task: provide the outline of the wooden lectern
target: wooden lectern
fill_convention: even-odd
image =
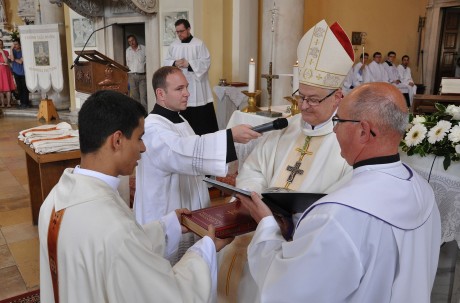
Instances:
[[[76,51],[75,53],[88,61],[86,62],[81,62],[77,65],[75,65],[75,82],[77,91],[90,94],[99,90],[113,90],[128,95],[128,74],[129,68],[125,67],[95,50],[87,50],[83,51]]]

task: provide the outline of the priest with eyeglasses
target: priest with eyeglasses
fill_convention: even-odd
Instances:
[[[258,286],[260,302],[358,302],[391,303],[408,302],[429,303],[437,268],[441,241],[441,219],[432,188],[415,170],[400,161],[398,147],[408,123],[408,110],[403,96],[393,84],[379,82],[364,84],[353,90],[340,104],[336,115],[332,120],[342,156],[353,168],[353,177],[342,187],[317,201],[302,214],[295,228],[292,241],[286,241],[272,213],[254,191],[250,198],[239,196],[242,204],[259,224],[247,252],[250,271]]]
[[[299,69],[299,86],[298,95],[294,93],[299,105],[300,113],[290,118],[288,127],[282,130],[272,131],[264,136],[245,161],[236,179],[236,186],[260,193],[272,187],[284,188],[290,190],[313,193],[329,193],[351,178],[352,169],[340,155],[340,148],[333,130],[332,118],[343,96],[341,86],[354,61],[354,52],[350,40],[337,22],[330,26],[323,20],[318,23],[305,34],[298,45],[297,54]],[[219,254],[219,283],[218,288],[219,302],[259,302],[258,288],[249,272],[246,255],[247,246],[253,233],[238,237]]]

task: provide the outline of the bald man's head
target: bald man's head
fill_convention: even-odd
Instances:
[[[355,89],[341,101],[335,119],[334,131],[341,148],[341,154],[346,160],[351,165],[364,160],[384,156],[389,156],[398,153],[398,149],[399,143],[403,136],[408,122],[408,110],[403,96],[395,86],[387,83],[379,83],[375,82],[362,85]]]
[[[373,83],[366,83],[353,90],[349,96],[351,98],[345,98],[341,105],[349,107],[349,114],[355,119],[359,120],[364,119],[372,121],[375,126],[383,133],[390,131],[396,131],[403,137],[408,122],[408,109],[404,97],[397,87],[388,83],[379,82]]]

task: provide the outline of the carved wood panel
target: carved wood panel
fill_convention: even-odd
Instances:
[[[151,14],[156,14],[158,11],[158,0],[119,0],[115,2],[111,0],[110,1],[98,0],[64,0],[62,1],[79,14],[83,16],[88,18],[95,17],[104,17],[104,11],[106,6],[111,7],[117,5],[119,6],[121,2],[128,7],[132,11],[137,13],[146,15]]]

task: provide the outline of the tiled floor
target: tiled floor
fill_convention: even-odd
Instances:
[[[35,289],[39,287],[39,256],[37,227],[32,225],[31,211],[29,204],[28,182],[24,151],[17,145],[17,131],[41,124],[35,118],[13,117],[7,116],[0,118],[0,300],[15,295]]]
[[[21,113],[11,110],[19,116],[9,114],[0,118],[0,300],[35,289],[39,288],[39,248],[37,227],[32,225],[31,211],[29,204],[28,182],[26,170],[25,156],[23,151],[17,144],[17,135],[20,130],[43,124],[36,120],[36,110],[30,110]],[[433,290],[431,302],[435,303],[460,302],[460,254],[457,254],[458,248],[456,243],[452,242],[442,246],[438,271]],[[213,199],[213,203],[219,203],[222,199]],[[455,273],[457,263],[459,268]]]

